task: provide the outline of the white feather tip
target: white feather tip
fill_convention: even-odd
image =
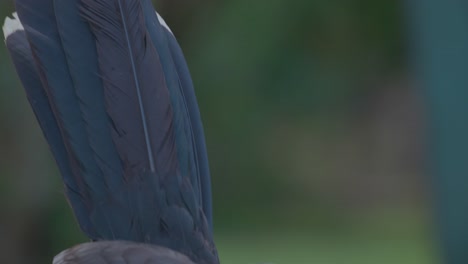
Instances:
[[[156,12],[158,19],[159,23],[164,27],[172,34],[173,34],[171,30],[165,21],[159,14],[159,13]]]
[[[15,12],[12,14],[13,18],[7,17],[6,16],[5,21],[3,27],[4,38],[6,39],[7,37],[15,32],[20,30],[24,30],[24,28],[20,21],[16,12]]]

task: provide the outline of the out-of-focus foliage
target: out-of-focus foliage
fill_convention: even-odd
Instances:
[[[205,127],[213,181],[215,232],[223,263],[398,263],[430,263],[431,259],[425,192],[426,181],[422,171],[421,160],[423,148],[421,139],[424,113],[418,94],[407,75],[402,11],[397,1],[352,0],[348,1],[224,0],[167,1],[161,0],[154,3],[178,38],[190,67]],[[53,255],[65,248],[85,240],[78,230],[61,192],[59,176],[15,74],[2,41],[0,48],[0,207],[0,263],[50,263]],[[14,10],[12,1],[2,1],[0,5],[0,16],[4,17]]]

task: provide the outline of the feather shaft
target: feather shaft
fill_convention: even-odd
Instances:
[[[129,52],[129,56],[133,73],[138,99],[142,122],[144,133],[146,144],[148,155],[148,159],[150,167],[151,172],[155,172],[155,167],[154,162],[153,153],[150,142],[148,129],[146,116],[145,111],[143,104],[140,85],[138,78],[137,73],[134,56],[133,52]],[[122,6],[121,0],[118,0],[119,7],[124,31],[128,49],[130,51],[132,51],[132,47],[131,42],[129,36],[127,25]]]

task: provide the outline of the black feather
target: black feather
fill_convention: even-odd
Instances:
[[[172,33],[166,34],[169,31],[160,23],[150,0],[141,0],[145,15],[148,32],[155,46],[159,52],[168,89],[171,96],[171,101],[174,111],[174,125],[176,133],[176,142],[179,155],[179,163],[182,174],[189,177],[195,192],[198,204],[202,206],[203,210],[206,215],[209,222],[210,230],[212,230],[211,195],[211,184],[203,131],[192,83],[188,70],[183,69],[187,67],[182,53]]]
[[[164,175],[175,172],[177,163],[174,134],[172,124],[173,115],[168,92],[158,55],[147,34],[142,10],[139,1],[101,1],[83,0],[82,12],[85,19],[89,22],[96,41],[100,70],[104,84],[104,90],[107,111],[111,119],[113,127],[112,135],[121,159],[124,163],[124,170],[127,176],[148,171]]]
[[[70,200],[75,209],[75,213],[83,230],[88,234],[94,234],[95,230],[84,212],[92,211],[92,204],[89,193],[100,194],[100,190],[105,189],[102,177],[95,177],[100,174],[99,168],[93,157],[93,152],[89,143],[84,122],[69,70],[57,27],[57,23],[54,12],[53,1],[49,0],[40,1],[32,0],[16,0],[16,6],[17,12],[25,31],[42,85],[47,95],[48,100],[60,131],[67,154],[68,163],[73,176],[62,174],[67,188],[67,193]],[[93,184],[87,184],[92,180]]]
[[[61,169],[70,202],[84,232],[93,240],[128,240],[155,244],[179,251],[198,263],[219,263],[211,232],[211,204],[209,186],[209,174],[203,132],[188,70],[175,40],[160,24],[149,0],[17,0],[17,8],[31,48],[31,59],[37,66],[35,78],[40,80],[41,94],[27,93],[42,100],[41,107],[35,107],[45,118],[36,113]],[[45,119],[50,119],[49,125],[42,124]],[[20,76],[28,71],[21,70]]]
[[[120,223],[128,222],[131,229],[129,234],[141,234],[141,237],[133,239],[167,246],[182,252],[198,262],[217,263],[217,255],[206,220],[200,208],[200,191],[198,180],[191,180],[196,171],[190,125],[187,117],[188,113],[179,89],[172,92],[167,83],[167,76],[162,65],[173,61],[162,61],[160,54],[165,51],[154,45],[145,22],[145,16],[139,1],[101,1],[83,0],[82,15],[88,22],[95,37],[100,71],[103,80],[106,108],[112,122],[112,137],[123,164],[124,173],[127,183],[130,204],[125,204],[125,200],[117,201],[133,209],[132,218]],[[101,210],[106,211],[113,219],[120,211],[105,204]],[[194,249],[193,244],[204,245]],[[104,221],[102,217],[98,217],[96,221]],[[100,227],[107,222],[100,222]]]
[[[99,167],[100,172],[99,177],[103,178],[107,188],[112,189],[121,188],[122,180],[122,166],[110,136],[110,128],[108,124],[108,118],[104,103],[104,95],[102,87],[102,79],[100,78],[95,41],[88,24],[82,18],[79,11],[80,0],[54,0],[54,12],[61,43],[66,59],[82,118],[88,140],[94,159]],[[93,175],[94,178],[90,178],[90,184],[97,180],[97,175]]]
[[[213,232],[212,207],[211,180],[203,126],[193,85],[189,70],[182,51],[173,34],[165,28],[164,31],[172,58],[177,71],[177,75],[180,81],[181,93],[186,105],[190,122],[190,126],[192,133],[192,143],[194,144],[195,156],[197,164],[200,186],[201,200],[202,208],[211,230]]]
[[[65,184],[68,187],[66,191],[70,202],[75,206],[77,211],[84,211],[82,200],[79,194],[77,183],[75,181],[70,166],[67,153],[60,130],[54,115],[46,93],[39,77],[31,51],[31,49],[26,37],[24,30],[18,30],[7,36],[5,42],[15,67],[17,73],[25,90],[29,102],[38,121],[45,138],[49,144],[52,153],[56,161]],[[90,225],[87,215],[79,214],[77,218],[85,230],[90,230]]]

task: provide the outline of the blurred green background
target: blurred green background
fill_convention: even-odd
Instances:
[[[398,1],[388,0],[312,1],[252,0],[159,0],[154,4],[172,29],[184,50],[193,78],[206,133],[213,182],[215,237],[222,263],[227,264],[273,263],[278,264],[330,264],[375,263],[424,264],[437,263],[438,255],[433,237],[433,227],[427,177],[424,172],[424,128],[425,112],[420,93],[408,72],[403,10]],[[53,256],[63,249],[87,240],[80,233],[64,198],[58,173],[2,42],[0,46],[0,231],[0,263],[51,263]],[[0,1],[0,17],[4,17],[14,10],[12,1]]]

